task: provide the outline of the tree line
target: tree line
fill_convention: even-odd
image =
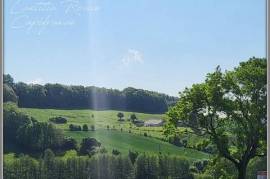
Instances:
[[[9,101],[17,102],[19,107],[44,108],[51,108],[72,109],[87,108],[99,110],[104,110],[108,109],[129,111],[151,113],[163,113],[167,111],[169,106],[173,105],[178,98],[151,91],[129,87],[121,91],[120,90],[101,88],[93,86],[84,87],[84,86],[70,86],[59,84],[47,84],[43,85],[33,84],[28,84],[21,82],[15,83],[13,79],[10,75],[4,75],[4,102]]]
[[[84,138],[79,146],[76,140],[70,137],[65,137],[62,130],[56,128],[53,124],[45,122],[39,122],[35,119],[26,115],[18,110],[17,106],[13,103],[4,103],[4,151],[6,151],[8,146],[11,144],[19,148],[23,151],[27,151],[27,153],[40,153],[49,148],[60,153],[62,153],[68,150],[76,150],[81,155],[92,155],[96,153],[96,149],[100,147],[101,143],[93,138]],[[87,125],[83,125],[83,131],[87,126],[87,131],[88,129]]]
[[[79,157],[75,156],[66,158],[56,157],[52,151],[48,149],[44,153],[44,157],[38,160],[25,155],[23,155],[11,161],[4,161],[4,179],[29,179],[31,178],[40,179],[92,179],[143,179],[174,178],[189,179],[193,177],[189,170],[189,165],[188,161],[180,157],[164,155],[140,154],[133,163],[129,156],[117,155],[117,156],[106,154],[101,154],[90,157]]]

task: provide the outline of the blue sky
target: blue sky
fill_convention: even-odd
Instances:
[[[29,83],[58,83],[90,86],[91,85],[102,87],[121,89],[129,86],[162,92],[176,96],[184,88],[203,81],[207,73],[213,71],[218,64],[223,69],[231,69],[239,63],[253,56],[265,58],[265,0],[228,0],[224,1],[210,0],[173,0],[169,1],[161,0],[63,0],[59,1],[49,0],[5,0],[5,37],[4,41],[5,49],[5,57],[4,72],[12,75],[16,81],[21,81]]]

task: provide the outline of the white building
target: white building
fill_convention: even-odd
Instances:
[[[144,123],[144,126],[149,127],[156,127],[163,126],[164,121],[161,119],[148,119],[150,120],[146,120]]]

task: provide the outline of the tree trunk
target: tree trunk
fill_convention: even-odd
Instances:
[[[245,161],[244,163],[240,163],[237,168],[238,170],[238,179],[246,179],[246,174],[247,164]]]

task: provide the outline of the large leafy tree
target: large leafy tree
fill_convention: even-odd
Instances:
[[[238,179],[244,179],[246,176],[246,171],[249,161],[256,156],[262,156],[266,155],[266,141],[267,99],[267,85],[267,63],[266,59],[251,58],[248,61],[240,63],[238,67],[231,71],[222,72],[218,66],[214,73],[209,73],[206,78],[205,82],[198,84],[194,84],[191,88],[187,88],[180,94],[180,98],[176,105],[170,109],[168,113],[170,131],[175,132],[171,126],[175,127],[180,123],[191,128],[194,133],[198,135],[204,135],[209,136],[211,140],[216,146],[220,156],[232,162],[238,171]]]

